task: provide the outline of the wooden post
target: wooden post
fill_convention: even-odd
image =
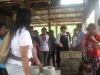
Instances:
[[[56,32],[56,37],[58,33],[57,34],[58,29],[57,31],[58,26],[55,26]]]
[[[50,19],[50,11],[49,2],[48,5],[48,19]],[[48,26],[49,32],[51,29],[51,24],[52,23],[48,22]]]

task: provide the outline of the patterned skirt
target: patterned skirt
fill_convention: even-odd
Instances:
[[[83,73],[85,75],[100,75],[100,57],[96,56],[87,56],[88,61],[89,63],[90,69],[91,70],[87,72],[86,68],[85,70],[84,68]]]

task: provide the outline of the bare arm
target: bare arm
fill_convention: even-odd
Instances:
[[[43,67],[40,62],[35,52],[34,53],[34,49],[33,51],[32,49],[33,59],[38,66],[39,66],[42,71],[43,69]]]
[[[60,34],[58,34],[56,38],[56,39],[55,43],[60,47],[63,47],[62,43],[60,43]]]
[[[29,65],[28,52],[28,46],[20,46],[21,57],[22,65],[25,75],[30,75]]]
[[[56,38],[55,44],[56,43],[58,46],[60,43],[60,34],[58,34]]]
[[[41,55],[39,46],[38,44],[36,48],[39,55],[38,55],[40,58],[40,54]]]

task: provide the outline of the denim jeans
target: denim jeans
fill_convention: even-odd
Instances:
[[[49,52],[50,51],[41,51],[41,61],[42,65],[47,66],[47,60]]]
[[[52,51],[51,55],[49,52],[48,59],[48,64],[46,65],[50,66],[50,61],[52,56],[53,67],[54,66],[55,68],[55,51]]]

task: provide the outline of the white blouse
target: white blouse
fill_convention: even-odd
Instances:
[[[25,29],[27,28],[23,27],[20,34],[19,33],[19,29],[16,34],[17,35],[13,35],[15,36],[11,39],[11,48],[10,52],[16,56],[21,57],[20,48],[20,46],[27,46],[27,44],[29,48],[28,49],[28,58],[30,59],[32,56],[32,47],[33,49],[32,41],[29,31]],[[14,64],[16,64],[22,66],[22,62],[20,61],[15,60],[10,58],[8,58],[7,63]],[[30,62],[29,65],[31,64]]]
[[[58,44],[60,44],[60,39],[61,35],[68,35],[66,33],[64,34],[61,33],[57,35],[55,43]]]
[[[68,44],[70,49],[71,45],[70,47],[69,35],[67,33],[63,34],[61,33],[57,35],[55,43],[58,45],[61,43],[60,40],[61,35],[68,35]]]
[[[46,35],[46,40],[44,42],[41,37],[42,36],[39,36],[40,42],[40,51],[49,51],[49,47],[48,43],[49,37],[50,36]]]
[[[72,41],[72,47],[75,47],[76,46],[77,36],[73,36]]]

